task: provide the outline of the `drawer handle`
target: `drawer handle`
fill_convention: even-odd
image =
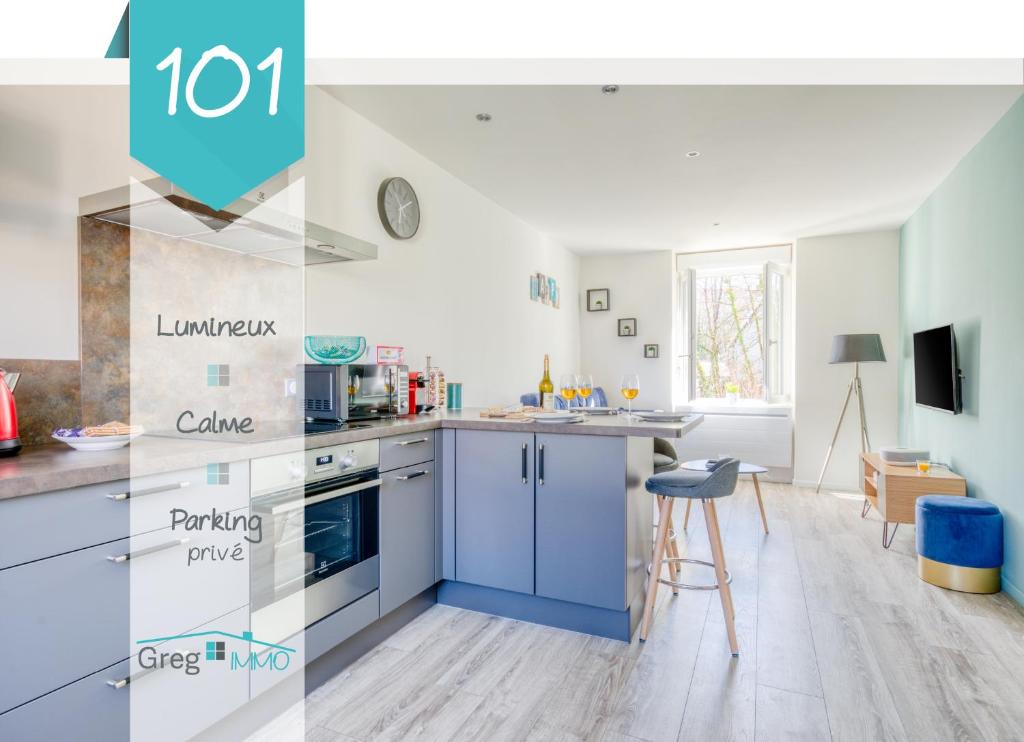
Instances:
[[[396,480],[401,481],[407,481],[407,480],[423,476],[429,474],[429,470],[420,470],[409,474],[396,477]]]
[[[107,560],[117,564],[121,563],[182,545],[188,542],[190,538],[187,537],[175,540],[145,548],[137,551],[116,555],[107,556]]]
[[[396,443],[397,446],[404,446],[416,444],[429,442],[430,438],[425,436],[424,438],[411,440],[401,441]]]
[[[124,501],[130,499],[186,488],[190,486],[189,482],[185,481],[169,485],[165,485],[136,491],[134,492],[129,491],[113,494],[106,495],[107,498],[113,501]]]
[[[106,681],[106,684],[110,687],[116,690],[122,689],[130,684],[158,671],[160,667],[145,669],[133,675],[130,675],[119,679]]]

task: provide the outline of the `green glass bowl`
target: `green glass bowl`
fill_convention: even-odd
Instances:
[[[306,354],[317,363],[332,365],[341,365],[351,363],[363,356],[367,349],[366,338],[361,336],[306,336],[304,344]]]

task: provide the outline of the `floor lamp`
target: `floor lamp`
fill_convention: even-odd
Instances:
[[[869,362],[885,362],[886,360],[880,336],[876,334],[846,334],[834,336],[829,364],[854,363],[854,375],[849,385],[845,400],[817,482],[816,493],[819,491],[852,395],[856,394],[857,398],[860,424],[861,448],[862,452],[867,452],[870,448],[862,385],[859,373],[859,364]]]

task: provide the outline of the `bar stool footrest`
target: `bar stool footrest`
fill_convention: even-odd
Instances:
[[[666,578],[659,578],[658,583],[681,589],[696,590],[718,590],[719,586],[717,583],[708,585],[696,585],[674,581]],[[695,564],[715,569],[715,563],[707,561],[687,558],[663,558],[662,564],[677,563],[684,563]],[[726,578],[726,584],[731,584],[732,578],[731,573],[726,568],[725,572]],[[650,563],[647,567],[647,574],[650,575],[651,571]]]

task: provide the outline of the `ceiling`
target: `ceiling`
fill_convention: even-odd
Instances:
[[[804,236],[892,227],[901,225],[1022,93],[1020,87],[886,86],[622,86],[616,94],[602,94],[601,86],[328,86],[326,91],[525,221],[579,254],[667,249],[688,251],[778,243]],[[493,117],[483,124],[475,116],[484,111]]]

